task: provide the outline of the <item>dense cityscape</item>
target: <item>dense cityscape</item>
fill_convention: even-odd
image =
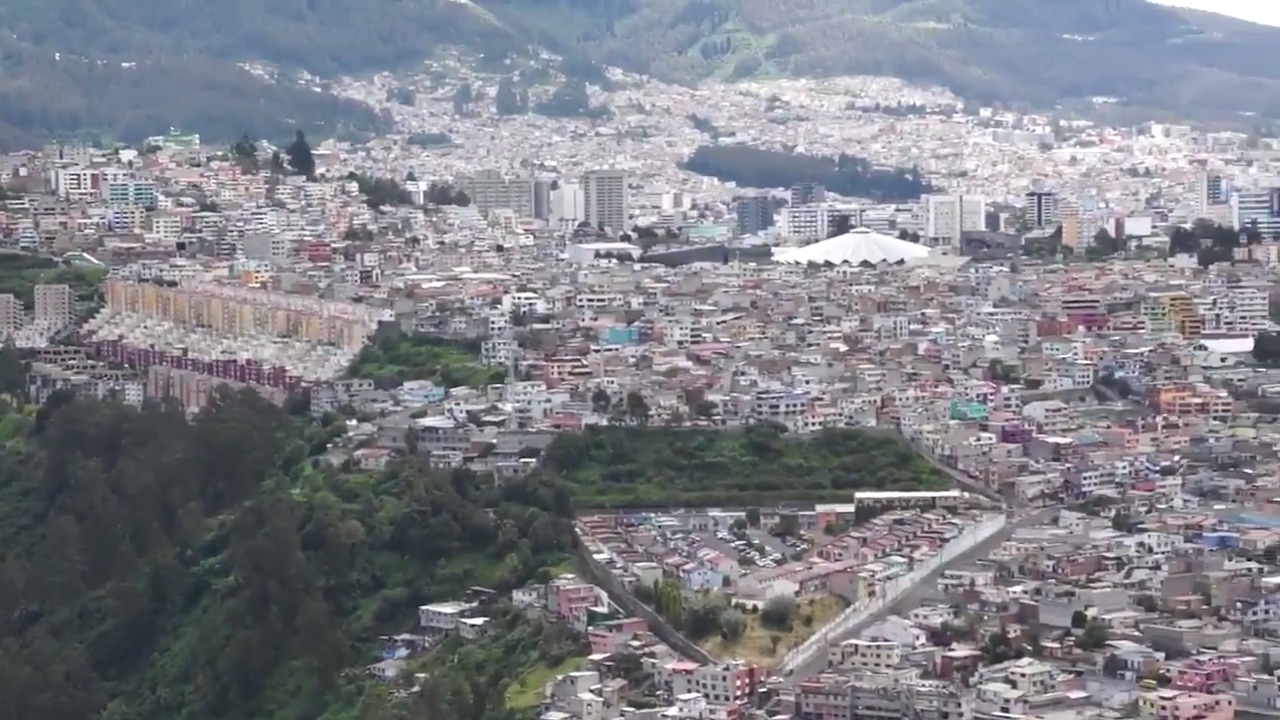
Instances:
[[[0,617],[1,718],[757,720],[1226,720],[1280,716],[1280,272],[1280,140],[1261,129],[1216,130],[1168,121],[1117,127],[1075,116],[1012,112],[888,78],[756,79],[684,87],[609,68],[600,84],[521,89],[455,55],[410,72],[341,79],[330,89],[389,118],[391,132],[362,140],[250,137],[215,143],[184,127],[134,146],[64,141],[0,157]]]

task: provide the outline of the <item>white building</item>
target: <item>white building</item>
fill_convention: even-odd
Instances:
[[[584,219],[593,226],[602,226],[615,233],[625,232],[629,227],[629,203],[626,171],[620,170],[594,170],[583,174],[581,181],[583,195]]]
[[[925,237],[936,240],[945,240],[953,247],[959,247],[962,232],[985,231],[987,202],[985,197],[970,195],[946,195],[930,194],[923,199],[923,205]]]
[[[478,604],[458,601],[428,604],[419,607],[419,620],[422,628],[441,632],[449,632],[457,630],[464,619],[468,618],[471,612]]]

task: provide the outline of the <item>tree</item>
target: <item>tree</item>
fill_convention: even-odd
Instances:
[[[786,632],[790,630],[792,620],[797,609],[796,601],[792,597],[777,596],[767,600],[761,610],[760,621],[764,627],[781,632]]]
[[[1078,630],[1086,627],[1089,621],[1089,615],[1083,610],[1075,610],[1071,617],[1071,627]]]
[[[523,115],[529,113],[529,108],[527,90],[516,90],[514,78],[507,76],[500,80],[495,96],[495,109],[498,115],[503,116]]]
[[[744,616],[738,610],[730,609],[722,613],[720,617],[720,623],[722,635],[725,639],[732,642],[741,638],[746,628],[746,622]]]
[[[316,163],[310,146],[302,130],[296,130],[294,140],[286,149],[286,153],[288,165],[294,173],[309,179],[314,179],[316,172]]]
[[[591,394],[591,403],[594,411],[599,414],[608,414],[612,399],[608,391],[603,388],[598,388]]]
[[[759,528],[761,523],[760,511],[759,508],[752,507],[747,509],[745,512],[745,520],[749,528]]]
[[[1105,646],[1109,639],[1109,634],[1105,625],[1096,620],[1090,620],[1085,627],[1083,632],[1080,636],[1077,643],[1081,649],[1089,651],[1099,649]]]
[[[636,391],[632,391],[627,394],[625,403],[627,416],[634,424],[647,426],[650,414],[650,407],[642,394]]]
[[[249,136],[248,133],[244,133],[231,147],[231,155],[242,168],[250,172],[256,172],[258,168],[258,149],[256,145]]]
[[[1140,594],[1133,599],[1136,606],[1149,613],[1154,613],[1159,611],[1159,603],[1153,595],[1147,594]]]

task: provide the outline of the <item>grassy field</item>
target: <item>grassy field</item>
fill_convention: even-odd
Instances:
[[[544,686],[557,677],[577,670],[586,659],[582,657],[570,657],[555,668],[540,664],[530,669],[508,687],[505,693],[505,702],[508,710],[521,711],[536,708],[542,703]]]
[[[712,638],[702,644],[703,649],[716,658],[735,658],[767,665],[771,665],[781,659],[789,650],[803,642],[844,610],[847,604],[833,595],[799,603],[790,632],[782,633],[762,627],[758,613],[745,613],[746,627],[742,636],[735,641],[729,641],[721,637]],[[807,617],[812,619],[808,624],[803,619]]]

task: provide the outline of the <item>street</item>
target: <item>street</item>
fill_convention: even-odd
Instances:
[[[855,636],[865,627],[888,615],[920,606],[929,600],[940,597],[934,580],[944,571],[965,565],[988,555],[1013,536],[1017,529],[1044,524],[1058,511],[1056,507],[1031,509],[1021,512],[1004,528],[987,540],[938,568],[923,581],[891,606],[870,617],[867,621],[852,628],[847,632],[836,638],[829,644],[834,644]],[[786,686],[794,686],[826,669],[826,657],[824,653],[817,653],[810,662],[793,671],[790,676],[784,678]]]

